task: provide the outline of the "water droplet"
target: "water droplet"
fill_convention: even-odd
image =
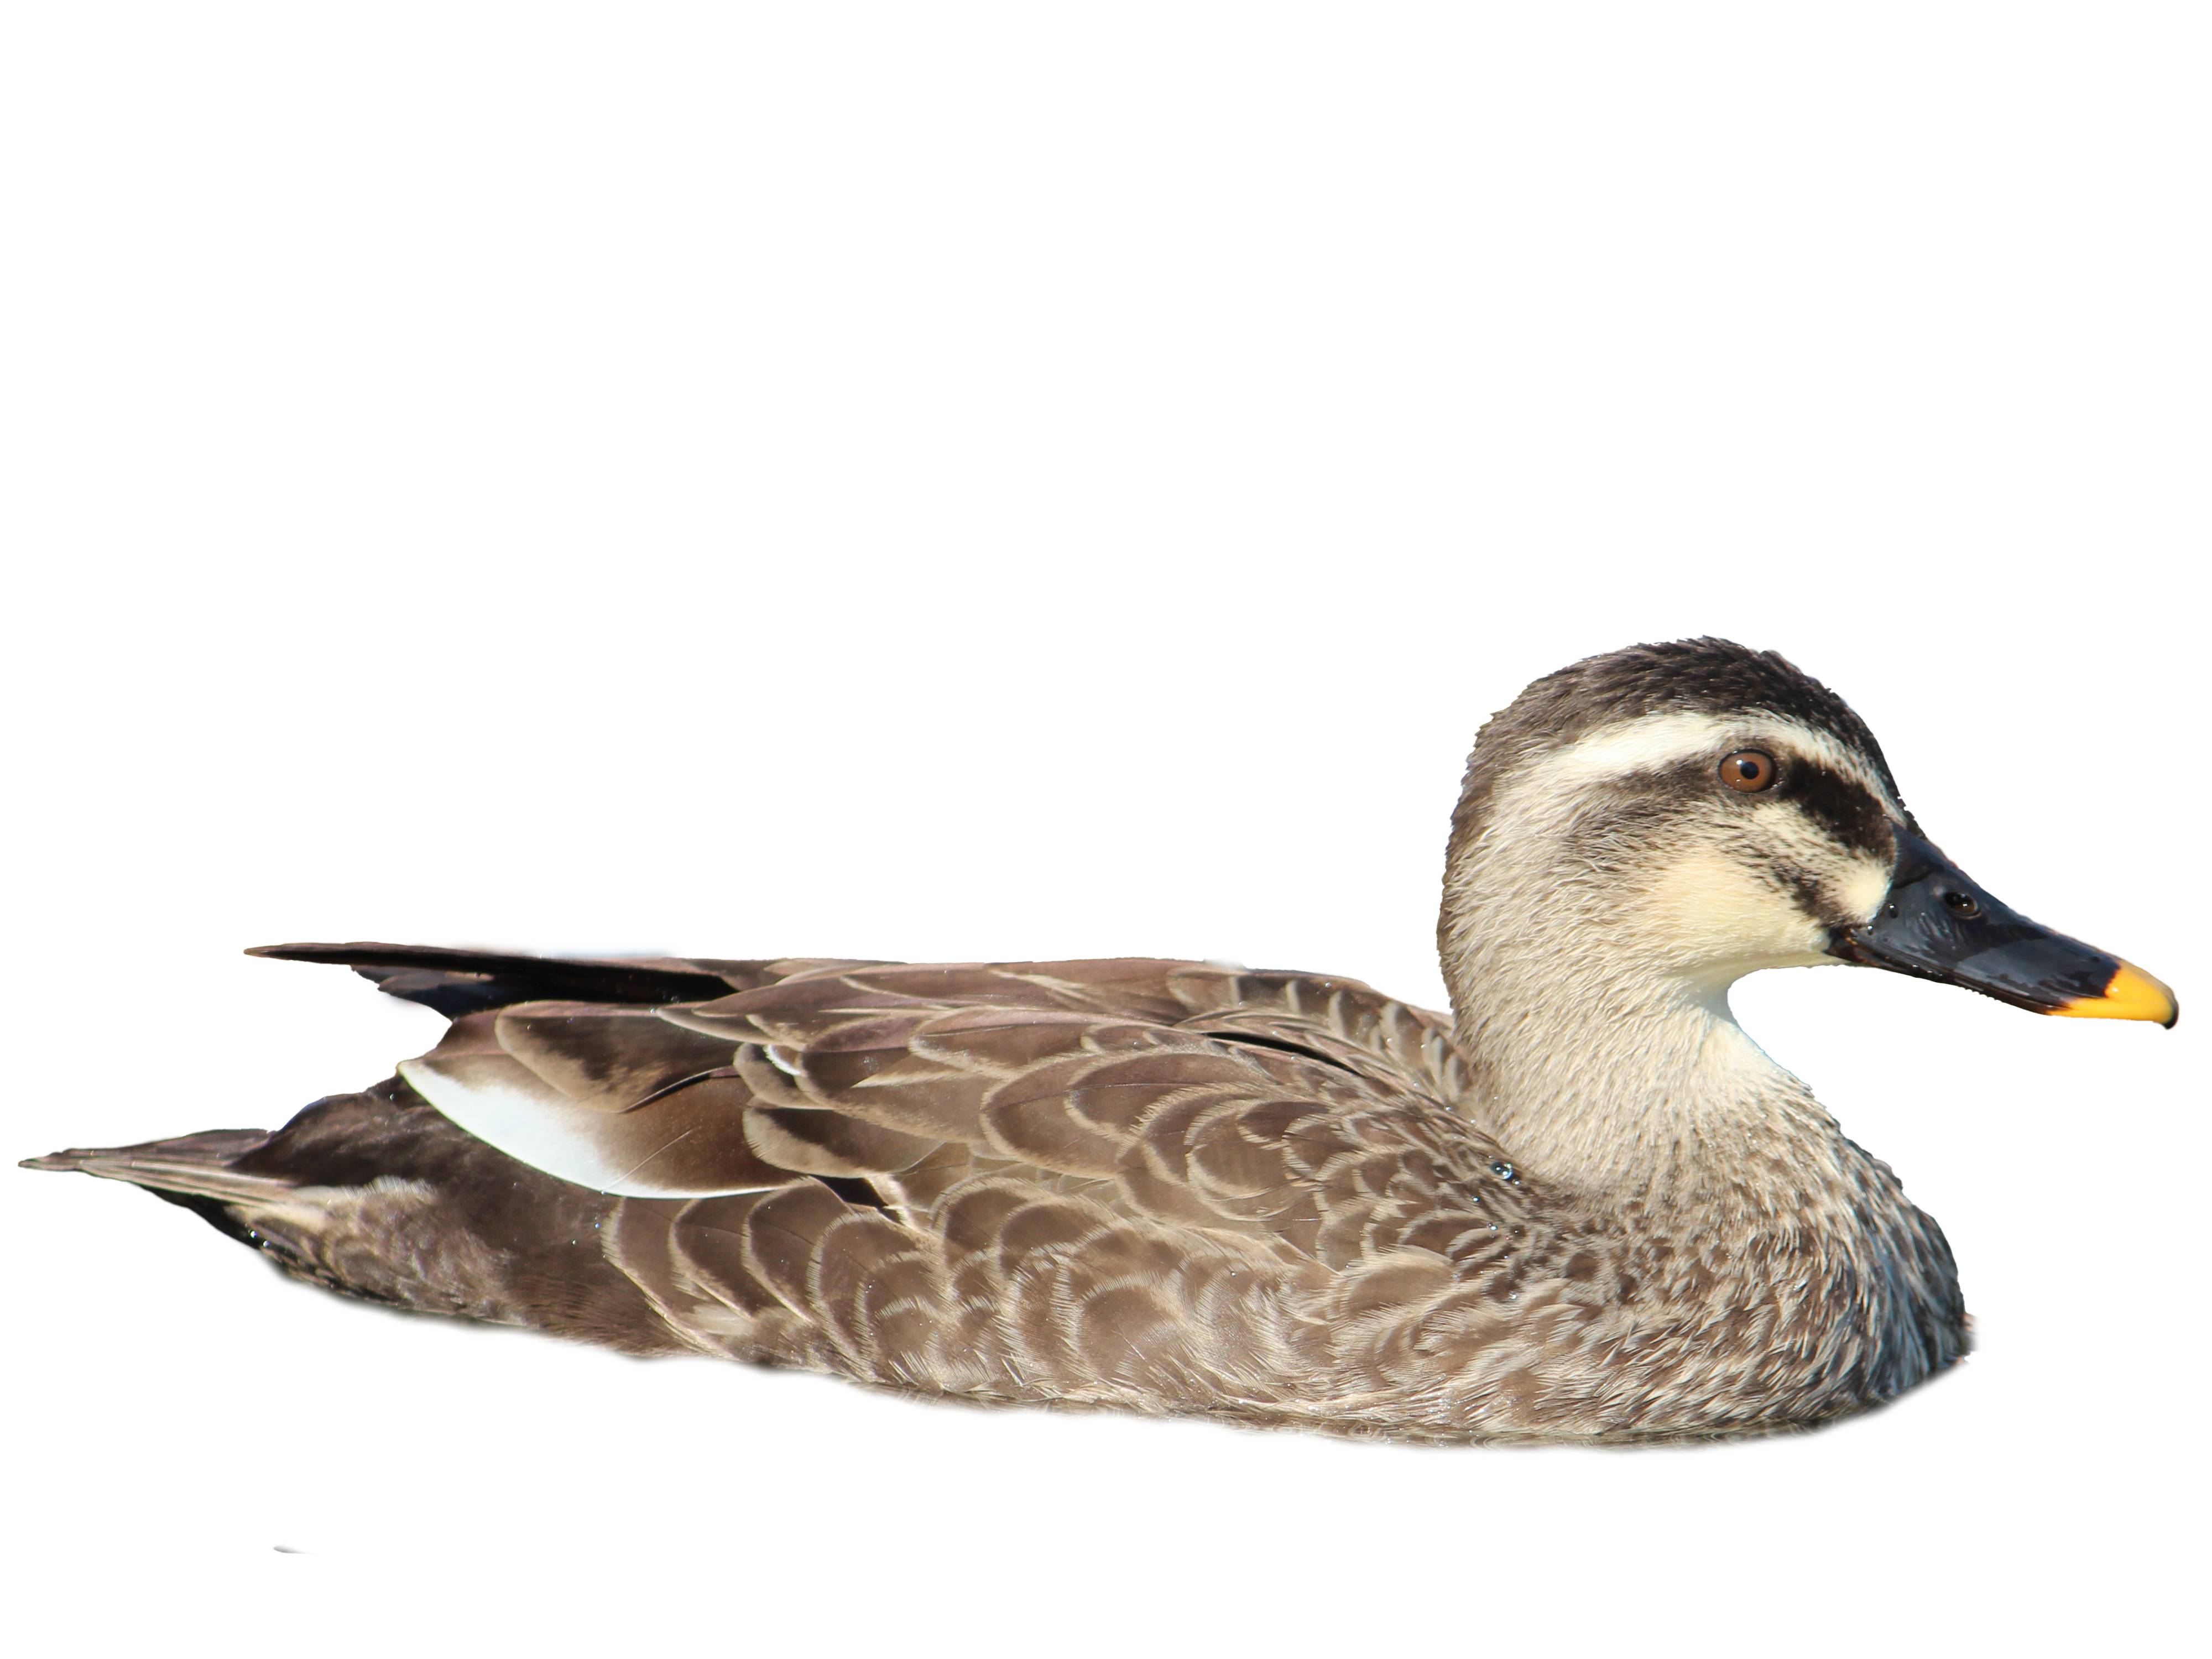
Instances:
[[[1509,1182],[1517,1182],[1517,1174],[1512,1164],[1501,1159],[1492,1161],[1489,1167],[1493,1174]]]

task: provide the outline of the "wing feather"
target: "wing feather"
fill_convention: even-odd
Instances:
[[[660,1200],[751,1194],[728,1231],[748,1240],[744,1253],[707,1239],[697,1246],[708,1297],[732,1307],[797,1296],[776,1230],[820,1238],[825,1218],[863,1205],[885,1225],[960,1225],[979,1183],[1015,1181],[1037,1214],[999,1222],[1004,1250],[1070,1247],[1098,1212],[1152,1227],[1195,1228],[1339,1264],[1395,1244],[1394,1179],[1432,1192],[1445,1164],[1465,1164],[1472,1132],[1449,1115],[1459,1061],[1438,1018],[1410,1011],[1352,981],[1135,958],[1126,962],[939,965],[795,963],[793,975],[703,1001],[644,1007],[536,1001],[459,1020],[438,1049],[402,1068],[411,1085],[464,1128],[549,1174],[613,1194]],[[683,1246],[663,1261],[640,1249],[649,1278],[681,1291]],[[1392,1121],[1382,1150],[1362,1152],[1360,1123],[1378,1115]]]

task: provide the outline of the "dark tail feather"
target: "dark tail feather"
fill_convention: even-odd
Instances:
[[[231,1205],[260,1206],[281,1200],[295,1184],[282,1177],[243,1174],[231,1167],[234,1161],[265,1146],[270,1137],[262,1130],[216,1130],[122,1147],[70,1149],[20,1162],[19,1167],[38,1170],[73,1171],[127,1182],[194,1212],[226,1235],[244,1243],[260,1244]]]
[[[216,1130],[163,1140],[112,1148],[75,1148],[21,1161],[19,1167],[42,1170],[76,1171],[134,1184],[158,1193],[251,1201],[279,1194],[292,1183],[271,1176],[240,1175],[229,1167],[236,1159],[264,1145],[270,1136],[263,1130]]]
[[[307,1107],[280,1131],[217,1130],[131,1146],[64,1151],[23,1161],[27,1168],[79,1172],[132,1184],[198,1214],[228,1237],[252,1246],[289,1273],[351,1296],[409,1310],[529,1326],[640,1353],[688,1351],[636,1283],[609,1259],[602,1245],[620,1200],[554,1178],[470,1136],[395,1078],[362,1091],[327,1097]]]
[[[289,1273],[351,1296],[404,1308],[515,1322],[516,1316],[476,1266],[490,1259],[471,1247],[465,1213],[443,1238],[430,1188],[408,1175],[362,1182],[361,1164],[392,1160],[408,1170],[406,1152],[427,1133],[449,1139],[461,1135],[426,1108],[410,1110],[394,1103],[399,1085],[382,1085],[380,1091],[325,1097],[276,1133],[222,1129],[117,1148],[71,1149],[24,1161],[23,1168],[76,1172],[124,1182],[193,1212],[228,1237],[253,1247]]]
[[[713,1000],[778,976],[759,963],[710,963],[676,958],[632,960],[552,958],[467,950],[357,942],[339,944],[289,944],[254,948],[246,954],[270,958],[349,966],[387,994],[428,1006],[451,1019],[530,1000],[570,1000],[652,1006]]]

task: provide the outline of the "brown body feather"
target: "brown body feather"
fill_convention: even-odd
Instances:
[[[1152,960],[982,966],[716,964],[738,989],[720,999],[644,1006],[544,1000],[463,1014],[432,1058],[526,1070],[624,1162],[739,1189],[705,1197],[613,1196],[545,1175],[460,1130],[399,1081],[319,1103],[276,1135],[191,1140],[47,1160],[172,1191],[316,1282],[408,1307],[525,1325],[639,1352],[705,1352],[974,1401],[1113,1407],[1415,1437],[1634,1439],[1742,1431],[1813,1422],[1886,1398],[1960,1352],[1961,1317],[1941,1234],[1903,1200],[1887,1170],[1843,1143],[1850,1178],[1782,1210],[1714,1203],[1686,1227],[1634,1206],[1602,1212],[1522,1172],[1459,1110],[1467,1073],[1446,1020],[1342,980]]]

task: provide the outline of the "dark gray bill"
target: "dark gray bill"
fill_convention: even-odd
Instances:
[[[2041,926],[1996,899],[1968,878],[1935,846],[1908,829],[1896,830],[1899,856],[1890,891],[1872,922],[1832,933],[1829,951],[1840,958],[1966,988],[2033,1012],[2081,1017],[2150,1019],[2171,1028],[2178,1018],[2178,1005],[2170,988],[2123,960]]]

